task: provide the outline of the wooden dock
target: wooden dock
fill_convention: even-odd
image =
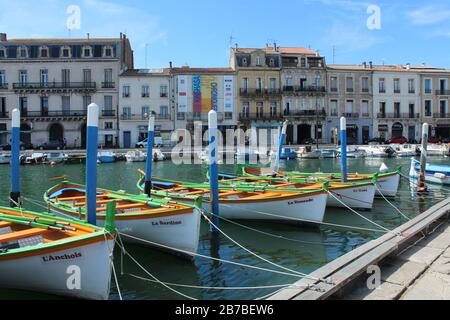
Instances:
[[[448,272],[446,279],[441,279],[444,288],[449,285],[450,277],[450,248],[450,229],[449,225],[450,203],[450,198],[444,200],[410,221],[377,239],[367,243],[322,267],[293,285],[294,288],[287,288],[270,297],[269,300],[314,300],[337,299],[406,299],[415,297],[419,299],[428,297],[418,297],[417,290],[429,287],[422,281],[434,281],[429,274],[433,269],[442,268],[443,262],[438,260],[448,259],[444,273]],[[368,279],[372,274],[367,274],[370,266],[379,266],[381,271],[381,286],[374,290],[369,290],[366,284]],[[446,289],[441,294],[443,299],[450,296],[450,290]],[[311,279],[327,279],[327,282]],[[428,273],[428,280],[424,280],[420,277],[427,277]],[[430,245],[433,241],[438,244]]]

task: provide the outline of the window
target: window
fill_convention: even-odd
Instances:
[[[349,116],[353,114],[353,107],[354,101],[352,100],[347,100],[346,102],[345,113]]]
[[[112,130],[113,128],[113,122],[105,122],[104,125],[104,129],[107,130]]]
[[[384,78],[380,78],[379,81],[379,93],[385,93],[386,91],[385,84],[385,80]]]
[[[125,119],[130,119],[131,117],[131,107],[127,106],[125,106],[124,108],[123,106],[122,118]]]
[[[228,120],[232,120],[233,117],[233,113],[231,112],[225,112],[225,119]]]
[[[264,114],[264,111],[263,102],[256,102],[256,108],[257,118],[263,118]]]
[[[150,95],[149,89],[150,91],[149,85],[143,85],[142,88],[142,92],[141,96],[144,98],[148,98]]]
[[[92,75],[91,70],[92,69],[84,69],[83,72],[83,82],[86,83],[90,83],[92,78],[91,75]]]
[[[18,57],[21,58],[27,58],[28,56],[28,50],[26,46],[20,46],[18,49]]]
[[[243,58],[242,61],[242,66],[247,67],[248,66],[248,62],[247,58]]]
[[[48,114],[48,108],[49,106],[48,101],[48,97],[44,96],[43,95],[40,99],[41,109],[41,115],[43,116],[47,116]]]
[[[244,118],[248,118],[249,116],[249,102],[247,101],[243,101],[242,104],[242,114]]]
[[[353,77],[347,77],[346,80],[346,88],[347,92],[354,92],[353,79]]]
[[[334,76],[330,78],[330,91],[333,92],[337,92],[338,90],[337,77]]]
[[[70,70],[68,69],[62,69],[62,81],[64,85],[68,85],[70,82]]]
[[[256,80],[256,89],[260,91],[262,90],[263,86],[263,82],[262,78],[258,77]]]
[[[381,118],[385,118],[386,114],[386,102],[380,102],[380,116]]]
[[[71,48],[68,46],[63,46],[61,50],[61,57],[66,58],[70,58],[71,56]]]
[[[63,115],[70,115],[70,96],[62,96],[62,109]]]
[[[160,108],[159,115],[161,119],[167,119],[171,118],[169,116],[168,106],[162,105],[164,106],[160,106]]]
[[[46,69],[41,69],[40,72],[40,81],[42,86],[46,86],[48,83],[48,70]]]
[[[368,93],[369,91],[369,78],[367,77],[362,77],[361,80],[361,91],[364,93]]]
[[[86,111],[88,107],[91,103],[91,96],[83,96],[83,110]]]
[[[413,79],[408,79],[408,91],[410,94],[414,94],[415,92],[415,80]]]
[[[168,89],[167,85],[161,85],[160,88],[160,97],[168,97]]]
[[[0,87],[1,87],[5,86],[6,82],[5,72],[4,70],[0,70]]]
[[[399,102],[395,102],[394,105],[394,117],[396,118],[400,118],[400,112],[401,104]]]
[[[369,101],[367,100],[363,100],[361,106],[362,116],[364,117],[368,117],[370,116],[369,111]]]
[[[396,78],[395,80],[394,78],[394,93],[399,93],[401,92],[400,87],[400,79]]]
[[[261,66],[261,58],[262,57],[258,56],[256,58],[256,66]]]
[[[270,104],[270,116],[273,117],[277,116],[277,102],[273,101],[271,101]]]
[[[49,51],[48,47],[44,46],[43,46],[39,48],[40,52],[40,57],[43,58],[48,58],[49,56]]]
[[[336,100],[331,100],[330,103],[330,110],[331,116],[338,116],[338,101]]]
[[[21,116],[27,116],[27,109],[28,103],[27,97],[19,97],[19,104]]]
[[[19,73],[19,81],[21,85],[26,85],[28,81],[27,72],[26,70],[20,70]]]
[[[113,57],[113,48],[110,46],[105,46],[104,49],[103,56],[106,57]]]
[[[274,67],[275,66],[275,62],[274,58],[270,58],[269,61],[269,65],[270,67]]]
[[[276,79],[274,78],[270,78],[270,88],[273,92],[276,88]]]
[[[431,117],[432,115],[432,101],[430,100],[425,100],[425,116],[427,117]]]
[[[123,88],[122,92],[122,96],[125,98],[129,98],[131,96],[130,91],[130,86],[128,85],[124,85]]]
[[[306,67],[306,58],[302,57],[301,60],[301,67],[304,68]]]
[[[147,119],[150,115],[150,111],[148,110],[150,110],[149,106],[142,106],[141,109],[141,115],[142,119]]]
[[[0,58],[7,58],[7,52],[5,47],[0,47]]]
[[[432,92],[432,79],[425,79],[424,82],[425,94],[431,94]]]
[[[109,95],[105,95],[107,96],[104,96],[104,110],[111,111],[112,111],[113,107],[113,101],[112,103],[113,97]]]
[[[109,68],[105,69],[104,70],[104,82],[103,87],[106,88],[114,88],[113,77],[113,69]]]
[[[246,90],[248,89],[248,85],[249,83],[248,78],[243,78],[242,81],[242,88]]]
[[[293,85],[293,81],[291,80],[293,80],[292,76],[288,75],[285,80],[286,82],[286,86],[291,87]]]
[[[82,57],[87,58],[93,57],[92,56],[92,48],[89,46],[83,46],[82,51]]]

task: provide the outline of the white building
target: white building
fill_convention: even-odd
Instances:
[[[155,126],[156,134],[161,136],[164,142],[170,140],[174,127],[174,116],[170,100],[170,69],[143,69],[139,70],[129,70],[120,75],[120,88],[119,100],[121,148],[127,148],[134,147],[136,143],[141,141],[147,138],[148,126],[148,118],[150,114],[154,114],[156,119]]]
[[[0,105],[1,109],[0,124],[0,143],[9,143],[9,138],[11,109],[19,108],[21,112],[22,141],[31,143],[37,146],[52,141],[66,141],[68,148],[85,146],[86,112],[87,106],[94,101],[101,107],[99,129],[99,144],[110,147],[118,145],[118,117],[117,110],[119,73],[133,66],[133,53],[128,39],[122,33],[120,38],[102,39],[24,39],[8,40],[6,34],[0,34]]]
[[[420,73],[407,66],[373,66],[373,99],[374,129],[374,137],[382,137],[386,139],[394,137],[404,136],[411,141],[419,141],[421,132],[421,100]]]
[[[194,130],[194,122],[202,122],[203,130],[206,131],[208,124],[208,112],[211,110],[216,110],[218,114],[218,129],[224,133],[229,129],[236,129],[237,122],[236,107],[236,87],[235,72],[229,68],[195,68],[183,67],[181,68],[172,68],[171,73],[173,77],[173,84],[175,100],[174,108],[176,108],[175,129],[186,129],[192,133]]]

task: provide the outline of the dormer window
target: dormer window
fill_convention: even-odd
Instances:
[[[256,58],[256,66],[261,66],[261,58],[262,57],[258,56]]]
[[[245,68],[248,64],[248,62],[247,58],[243,58],[242,60],[242,64]]]
[[[89,46],[83,46],[82,51],[82,57],[87,58],[93,57],[92,56],[92,48]]]
[[[106,46],[104,47],[103,56],[109,58],[113,57],[113,48],[110,46]]]
[[[68,46],[63,46],[61,50],[61,57],[66,58],[70,58],[71,56],[71,48]]]
[[[274,67],[275,66],[275,62],[274,58],[270,58],[269,61],[269,65],[270,67]]]
[[[0,59],[3,58],[7,58],[7,53],[5,52],[7,52],[5,47],[0,47]]]
[[[44,46],[43,46],[39,48],[40,52],[40,57],[43,58],[48,58],[49,56],[49,51],[48,47]]]
[[[26,46],[20,46],[18,49],[18,57],[21,58],[27,58],[28,56],[28,50]]]

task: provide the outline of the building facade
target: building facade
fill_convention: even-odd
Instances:
[[[208,122],[208,115],[209,111],[213,110],[217,111],[218,123],[218,129],[224,133],[229,129],[236,129],[238,115],[236,113],[236,79],[234,70],[230,68],[198,68],[183,67],[179,68],[171,68],[170,72],[172,77],[172,82],[174,90],[175,103],[174,108],[176,110],[175,123],[175,129],[186,129],[192,134],[194,131],[194,124],[201,123],[203,132],[207,130]],[[226,135],[224,135],[224,142],[226,142]]]
[[[374,119],[374,136],[388,139],[402,136],[406,137],[409,141],[419,141],[421,133],[421,121],[420,76],[418,72],[409,66],[376,66],[373,71],[373,97]]]
[[[8,40],[6,34],[0,34],[0,129],[0,143],[9,143],[10,115],[13,108],[18,108],[21,112],[22,141],[34,144],[36,146],[53,141],[65,141],[68,148],[85,146],[86,142],[85,132],[86,126],[87,106],[93,102],[100,105],[99,144],[108,147],[117,146],[119,141],[118,130],[119,121],[117,112],[119,73],[133,66],[133,54],[128,38],[121,34],[120,38],[106,39],[26,39]]]
[[[336,143],[335,138],[334,131],[340,129],[340,117],[345,116],[347,120],[347,129],[348,143],[357,144],[365,143],[373,136],[373,108],[372,71],[369,65],[365,63],[361,65],[334,65],[328,66],[327,73],[328,90],[327,93],[327,118],[325,131],[326,143]]]
[[[450,70],[440,69],[424,69],[419,70],[420,74],[422,107],[421,110],[422,122],[426,122],[430,124],[430,136],[446,139],[450,139],[450,114],[449,107],[450,91],[449,87],[450,77]]]
[[[165,141],[170,140],[172,131],[174,130],[174,113],[171,106],[170,95],[170,83],[171,78],[169,69],[142,69],[138,70],[128,70],[121,74],[119,81],[120,85],[119,100],[120,126],[120,147],[125,148],[133,147],[139,142],[147,138],[148,134],[148,118],[152,113],[155,117],[155,134],[160,137]]]
[[[325,58],[320,56],[314,51],[304,48],[282,48],[279,49],[281,56],[281,72],[282,94],[282,116],[289,121],[286,140],[287,144],[300,144],[312,138],[316,139],[320,142],[324,142],[324,127],[326,115],[326,69]]]

